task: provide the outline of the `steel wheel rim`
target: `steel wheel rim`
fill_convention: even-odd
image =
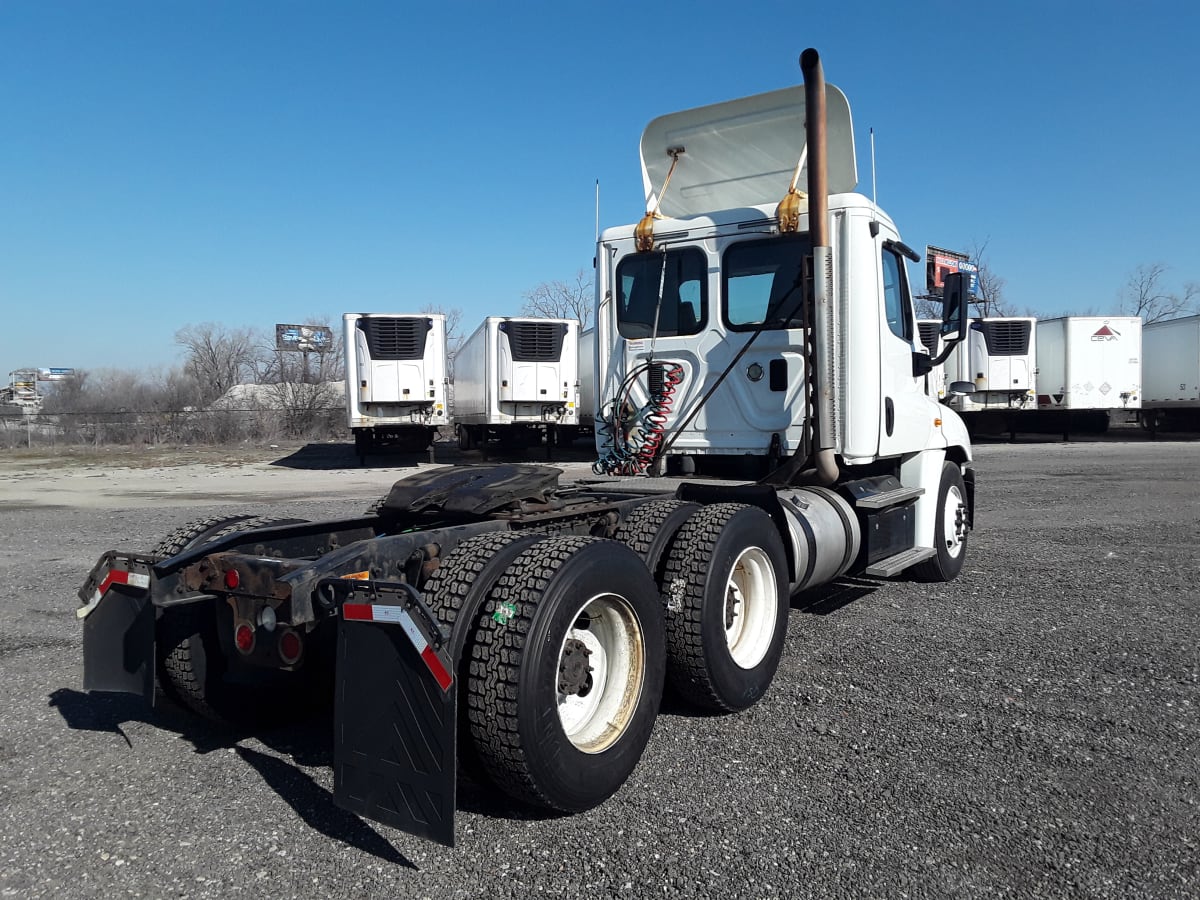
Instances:
[[[639,617],[625,598],[614,594],[599,594],[581,605],[563,639],[555,672],[558,715],[566,737],[579,751],[598,754],[613,745],[625,732],[633,718],[641,696],[645,670],[645,641]],[[582,692],[563,692],[560,678],[565,665],[578,661],[580,643],[588,650],[586,659],[590,684]]]
[[[731,569],[725,592],[725,638],[732,660],[742,669],[752,669],[765,658],[773,640],[778,613],[776,574],[770,558],[762,548],[752,547],[741,552]]]
[[[957,558],[962,552],[965,543],[966,533],[965,505],[962,494],[957,485],[952,485],[947,492],[943,509],[943,539],[946,552],[952,558]]]

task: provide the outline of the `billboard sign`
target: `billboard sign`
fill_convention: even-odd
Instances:
[[[276,324],[276,346],[278,350],[284,350],[321,353],[326,352],[333,347],[333,333],[329,327],[312,325]]]
[[[927,245],[926,256],[926,295],[933,297],[940,297],[946,276],[958,272],[969,275],[968,294],[973,297],[977,295],[978,275],[978,267],[969,261],[969,255]]]
[[[37,381],[49,382],[65,380],[74,376],[76,371],[72,368],[51,367],[37,369]]]

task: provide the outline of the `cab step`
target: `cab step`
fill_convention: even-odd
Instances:
[[[877,577],[891,577],[904,570],[909,568],[934,556],[936,552],[935,548],[915,547],[906,550],[871,564],[865,570],[865,575]]]
[[[925,489],[921,487],[900,487],[894,489],[861,497],[855,498],[855,506],[862,509],[884,509],[917,498],[925,493]]]

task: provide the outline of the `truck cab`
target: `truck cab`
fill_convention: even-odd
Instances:
[[[828,373],[810,373],[813,327],[810,212],[802,199],[795,230],[783,230],[776,210],[798,160],[805,158],[803,88],[796,87],[662,117],[647,125],[640,145],[648,205],[654,209],[653,249],[640,249],[636,224],[604,230],[597,252],[597,447],[602,460],[624,439],[657,441],[665,469],[703,470],[712,463],[736,459],[752,470],[797,452],[807,437],[819,390],[833,413],[827,441],[845,466],[860,466],[939,449],[962,462],[970,458],[969,442],[960,418],[924,393],[930,357],[918,331],[906,262],[915,259],[890,217],[855,189],[857,181],[852,124],[846,96],[827,85],[830,337]],[[665,380],[674,380],[664,405],[652,399]],[[652,410],[640,418],[625,415],[629,408]]]

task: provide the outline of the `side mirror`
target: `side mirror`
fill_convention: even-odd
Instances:
[[[969,381],[954,381],[949,383],[947,390],[948,394],[955,395],[969,395],[975,393],[976,389],[975,384]]]
[[[943,305],[940,334],[947,343],[955,343],[966,337],[969,307],[968,300],[968,276],[960,272],[947,275],[944,281],[942,301]]]
[[[968,275],[957,272],[946,276],[943,285],[942,301],[943,305],[940,332],[944,345],[942,352],[933,359],[933,365],[938,365],[944,362],[954,347],[966,337],[969,319]]]

